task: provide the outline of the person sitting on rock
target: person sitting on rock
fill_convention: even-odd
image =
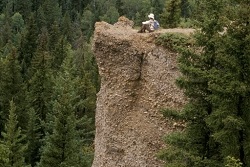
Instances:
[[[142,24],[141,29],[137,32],[140,33],[145,33],[147,29],[148,32],[153,32],[154,30],[154,13],[153,15],[152,13],[148,15],[149,20],[144,22],[142,22]]]

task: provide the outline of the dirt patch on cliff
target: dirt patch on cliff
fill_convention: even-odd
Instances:
[[[96,23],[93,49],[95,53],[101,79],[101,88],[98,94],[97,102],[96,121],[95,155],[92,167],[156,167],[163,166],[163,162],[160,161],[155,157],[156,153],[165,146],[161,138],[167,133],[172,131],[172,122],[165,119],[159,111],[163,108],[180,108],[184,105],[185,101],[183,94],[174,84],[176,78],[180,75],[177,68],[176,61],[177,54],[166,50],[160,46],[156,46],[154,41],[161,33],[168,32],[190,33],[194,31],[190,29],[181,29],[161,30],[151,33],[139,33],[131,27],[133,23],[125,18],[120,18],[119,22],[113,25],[103,22]]]

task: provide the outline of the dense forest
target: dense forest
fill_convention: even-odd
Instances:
[[[177,79],[176,83],[184,92],[188,98],[188,102],[181,112],[171,109],[167,109],[162,112],[167,116],[185,123],[185,128],[166,136],[165,140],[169,147],[159,153],[159,157],[167,162],[166,167],[250,167],[250,81],[250,0],[238,0],[234,1],[226,0],[211,0],[209,1],[200,1],[199,9],[203,9],[199,17],[196,17],[197,32],[192,39],[183,36],[164,34],[159,40],[162,45],[181,53],[178,59],[180,69],[182,76]]]
[[[97,66],[91,48],[91,43],[95,22],[102,20],[112,24],[116,22],[119,16],[123,15],[134,21],[135,25],[139,26],[149,13],[154,13],[162,28],[185,27],[194,27],[200,30],[196,35],[192,48],[179,47],[177,50],[181,52],[179,62],[183,77],[177,80],[177,85],[182,89],[190,100],[186,107],[180,112],[169,110],[164,111],[165,115],[180,120],[185,120],[187,128],[183,131],[177,132],[166,137],[166,141],[169,146],[169,150],[162,150],[159,154],[159,158],[164,159],[168,167],[195,166],[200,167],[209,166],[250,167],[250,116],[248,112],[250,103],[250,29],[249,25],[250,15],[250,0],[244,0],[199,0],[63,0],[1,0],[0,5],[0,144],[0,166],[7,167],[22,167],[26,166],[35,167],[91,167],[93,156],[94,123],[96,94],[99,90],[100,84]]]

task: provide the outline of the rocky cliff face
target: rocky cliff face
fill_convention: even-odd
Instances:
[[[101,88],[98,94],[96,114],[96,124],[95,155],[92,167],[160,167],[164,164],[155,157],[156,153],[164,146],[162,139],[163,135],[171,131],[171,124],[165,119],[159,111],[163,108],[178,108],[183,106],[184,102],[183,94],[174,84],[175,80],[179,74],[176,63],[176,59],[177,55],[168,51],[161,47],[154,44],[155,38],[161,33],[169,31],[178,32],[183,32],[179,29],[167,30],[161,30],[157,32],[140,34],[135,30],[131,28],[132,23],[124,18],[114,25],[111,25],[104,22],[99,22],[95,24],[94,44],[93,48],[97,61],[101,78]],[[184,30],[188,33],[192,30]]]

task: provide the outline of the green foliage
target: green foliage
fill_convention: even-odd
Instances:
[[[93,146],[92,146],[87,145],[83,146],[83,162],[84,160],[83,166],[91,166],[93,161],[94,156],[94,152],[93,148],[94,150]]]
[[[39,150],[41,146],[42,128],[39,117],[38,116],[33,108],[30,108],[28,112],[28,120],[27,127],[25,131],[27,146],[28,144],[27,149],[25,153],[25,156],[27,161],[31,166],[35,166],[35,165],[40,159],[40,155]]]
[[[5,126],[8,117],[9,101],[13,99],[16,105],[16,113],[19,126],[25,130],[26,137],[22,145],[28,144],[25,154],[26,161],[33,166],[42,159],[38,150],[42,147],[44,151],[42,161],[50,160],[50,144],[55,139],[61,137],[62,132],[58,123],[60,112],[67,113],[63,110],[68,105],[71,111],[75,114],[76,118],[69,117],[69,127],[76,126],[77,135],[82,143],[75,144],[82,148],[79,154],[83,154],[81,161],[74,160],[83,166],[91,166],[93,155],[94,124],[96,95],[100,86],[100,80],[94,56],[91,50],[91,39],[96,21],[103,20],[113,24],[119,16],[124,15],[134,21],[136,25],[140,25],[142,21],[146,20],[149,13],[154,13],[156,19],[160,21],[161,25],[168,27],[173,26],[189,27],[193,22],[190,18],[209,23],[209,19],[204,18],[203,11],[214,11],[209,8],[205,8],[206,2],[194,0],[182,0],[178,1],[160,0],[55,0],[32,1],[28,0],[1,0],[0,5],[0,117],[1,130]],[[211,148],[216,147],[218,143],[222,144],[228,142],[224,138],[239,129],[249,132],[245,127],[250,126],[247,121],[243,120],[236,111],[232,100],[228,102],[223,102],[223,106],[232,103],[231,107],[219,107],[215,106],[216,110],[209,119],[202,119],[207,113],[209,101],[216,101],[224,98],[224,96],[206,96],[180,113],[173,111],[164,111],[164,115],[181,120],[187,120],[191,127],[187,129],[186,136],[191,137],[187,134],[197,134],[197,140],[187,140],[188,145],[197,146],[197,152],[184,150],[182,155],[189,157],[190,161],[198,162],[204,166],[205,160],[201,163],[201,159],[205,159],[202,150],[206,148],[205,143],[211,144]],[[186,62],[181,68],[183,73],[189,75],[192,80],[188,81],[184,76],[176,82],[185,90],[185,94],[194,97],[203,97],[209,93],[203,87],[207,85],[206,79],[216,77],[216,82],[209,82],[209,90],[216,92],[223,92],[223,85],[228,93],[225,97],[232,97],[234,93],[241,93],[248,89],[248,84],[223,82],[224,79],[230,81],[238,75],[223,75],[215,69],[213,76],[197,69],[206,69],[207,57],[204,62],[199,60],[199,55],[183,49],[194,45],[194,41],[179,34],[172,35],[168,34],[157,39],[158,44],[166,47],[172,51],[182,50],[186,53],[186,57],[179,58],[181,62]],[[231,40],[238,36],[241,40],[242,34],[232,33],[232,37],[227,37],[218,46],[228,42],[227,49],[228,55],[238,55],[234,51],[242,48],[242,43],[237,40]],[[244,20],[249,20],[247,10],[241,12],[235,1],[229,1],[226,13],[230,14],[230,20],[235,20],[239,16]],[[202,137],[210,128],[214,131],[222,126],[229,129],[228,133],[213,133],[214,137]],[[235,58],[229,56],[223,60],[233,69],[223,71],[225,74],[238,68],[233,63]],[[1,152],[9,153],[7,147],[0,145],[0,162],[8,163],[8,159]],[[62,96],[67,99],[62,87],[66,87],[72,101],[63,103],[58,96]],[[213,44],[216,40],[210,41],[200,36],[198,41],[200,42],[198,47],[203,47],[204,43]],[[248,109],[249,100],[242,97],[244,111]],[[234,22],[234,26],[228,29],[232,32],[243,25]],[[212,23],[206,29],[212,28],[221,32],[221,28]],[[65,57],[69,62],[68,53],[72,56],[67,71],[65,65]],[[247,67],[242,63],[244,75],[248,74]],[[249,152],[245,151],[245,162],[249,161]],[[199,85],[189,87],[187,83],[199,83]],[[249,148],[250,142],[245,141],[244,148]],[[211,120],[221,118],[223,120],[210,123]],[[227,113],[229,117],[224,117],[219,113]],[[233,115],[226,110],[234,109]],[[214,151],[205,155],[210,158]],[[177,162],[172,161],[172,165],[178,166]],[[163,6],[171,2],[175,5]],[[192,68],[188,68],[191,63],[195,64]],[[64,76],[69,70],[70,76]],[[75,123],[71,124],[73,119],[77,119]],[[233,48],[234,44],[238,46],[238,49]],[[66,77],[69,83],[63,82]],[[216,5],[220,8],[220,4],[212,2]],[[181,15],[181,23],[177,24]],[[250,60],[240,57],[246,62]],[[67,150],[75,150],[73,146]],[[250,43],[246,38],[245,43]],[[212,15],[215,19],[218,15]],[[243,112],[247,118],[247,112]],[[238,138],[232,137],[232,141]],[[203,156],[197,156],[198,152]],[[228,43],[234,41],[233,45]],[[222,66],[219,62],[218,68]],[[229,156],[239,157],[231,154]],[[178,138],[177,134],[173,139]],[[248,138],[249,134],[243,137]],[[242,132],[237,133],[242,136]],[[59,88],[54,89],[55,85]]]
[[[205,9],[199,19],[200,32],[195,33],[195,45],[190,48],[182,49],[179,59],[179,68],[183,75],[177,79],[176,83],[182,89],[189,100],[182,112],[187,124],[184,137],[186,141],[184,146],[180,148],[176,147],[176,143],[169,143],[170,147],[174,147],[175,152],[181,151],[183,153],[187,153],[184,159],[182,154],[176,154],[176,157],[172,156],[168,160],[172,163],[188,166],[223,166],[223,164],[228,166],[249,166],[249,144],[250,140],[249,135],[249,122],[250,118],[249,113],[249,78],[245,75],[250,72],[250,62],[248,42],[249,42],[249,24],[244,16],[249,14],[248,2],[242,1],[236,4],[240,7],[236,9],[231,4],[225,5],[227,1],[221,0],[204,1],[198,1]],[[164,150],[163,158],[172,154],[168,150]],[[178,141],[184,136],[177,136],[175,140]],[[231,8],[235,13],[227,13]],[[170,139],[174,134],[169,135]],[[225,26],[227,30],[223,32]],[[231,23],[230,19],[235,20]]]
[[[59,23],[60,21],[61,16],[62,18],[61,12],[61,8],[59,6],[58,2],[54,0],[45,0],[43,4],[42,5],[42,11],[44,14],[44,18],[43,22],[47,23],[46,24],[46,26],[49,30],[50,28],[54,23],[55,22]]]
[[[189,17],[190,13],[190,5],[189,0],[181,0],[181,5],[180,3],[181,9],[181,17],[185,18],[185,20]]]
[[[77,105],[82,102],[77,94],[78,92],[74,90],[78,86],[79,78],[74,76],[76,68],[73,64],[73,58],[71,53],[68,54],[62,66],[62,70],[59,74],[54,81],[55,86],[54,88],[55,94],[55,99],[52,104],[53,110],[52,114],[53,116],[52,133],[47,132],[45,140],[45,144],[42,149],[42,153],[41,160],[38,166],[40,167],[53,166],[76,166],[82,166],[83,161],[81,155],[82,157],[81,143],[79,130],[77,130],[77,124],[76,113]]]
[[[11,21],[12,35],[12,40],[15,47],[19,47],[21,42],[21,34],[23,33],[24,27],[24,21],[21,14],[17,13],[16,13],[11,17]]]
[[[21,133],[21,129],[18,125],[17,117],[15,111],[16,113],[16,107],[13,101],[11,101],[10,104],[9,117],[5,127],[5,131],[3,132],[2,133],[3,139],[1,142],[2,149],[3,148],[5,148],[5,154],[6,152],[8,156],[7,157],[3,157],[3,164],[1,164],[1,166],[10,167],[16,167],[25,166],[25,164],[24,153],[27,148],[27,145],[23,143],[25,136]]]
[[[181,112],[179,112],[173,109],[164,109],[163,111],[162,109],[163,116],[168,118],[172,118],[176,120],[183,120],[186,118],[183,117],[183,113]]]
[[[6,167],[6,166],[9,162],[9,156],[8,158],[9,152],[9,151],[6,145],[5,145],[1,143],[0,144],[0,167]]]
[[[160,14],[163,12],[163,8],[165,1],[166,0],[151,0],[151,5],[150,3],[151,9],[151,13],[155,13],[153,14],[157,17],[155,19],[159,20],[158,19],[160,18]]]
[[[94,17],[95,19],[94,13],[87,9],[88,10],[84,10],[81,20],[81,26],[83,33],[83,34],[88,40],[91,37],[94,30]]]
[[[22,74],[24,79],[27,80],[29,79],[28,73],[31,63],[31,61],[35,53],[37,46],[37,41],[38,35],[37,24],[35,23],[35,19],[33,14],[31,14],[31,15],[26,26],[27,27],[25,32],[22,37],[21,44],[19,50],[19,54],[18,59],[22,69]]]
[[[24,18],[25,21],[29,16],[32,11],[32,9],[33,1],[31,0],[23,0],[21,1],[16,1],[16,6],[15,4],[16,8],[16,12],[19,12]]]
[[[97,69],[96,65],[93,58],[93,55],[88,52],[88,48],[82,53],[79,49],[80,53],[76,52],[70,53],[74,58],[71,63],[73,63],[68,65],[69,67],[73,66],[71,76],[76,79],[70,79],[75,82],[71,84],[74,85],[75,89],[74,90],[77,95],[76,96],[78,97],[76,101],[76,114],[79,120],[78,121],[77,127],[82,131],[81,135],[83,139],[86,143],[84,144],[92,144],[93,139],[94,135],[94,125],[95,109],[96,93],[99,89],[99,81]],[[85,48],[90,47],[87,44]]]
[[[24,111],[23,113],[23,108],[25,104],[24,97],[24,86],[23,81],[21,75],[21,69],[18,62],[15,48],[12,48],[12,53],[10,54],[6,57],[2,59],[1,60],[2,68],[1,72],[0,87],[0,108],[1,114],[0,112],[1,120],[1,130],[4,125],[8,116],[9,102],[9,101],[13,100],[17,106],[17,113],[19,122],[21,127],[25,127],[25,117],[26,115]]]
[[[11,43],[12,36],[11,27],[11,20],[10,16],[5,14],[1,14],[0,17],[1,21],[0,22],[1,25],[0,30],[0,49],[5,46],[8,42]]]
[[[21,160],[25,157],[25,161],[33,167],[38,163],[51,159],[46,157],[49,153],[50,142],[53,143],[52,139],[60,138],[63,134],[58,123],[60,112],[64,110],[65,105],[68,105],[74,116],[68,116],[69,128],[73,128],[72,133],[67,134],[73,138],[68,141],[68,152],[74,152],[69,159],[60,165],[65,166],[71,166],[69,163],[81,166],[91,166],[93,158],[94,121],[96,94],[100,85],[97,66],[91,48],[90,40],[94,30],[94,23],[101,17],[105,17],[105,20],[112,23],[116,22],[119,15],[116,8],[116,0],[103,1],[94,1],[86,0],[82,1],[72,0],[60,0],[56,1],[52,0],[37,1],[25,0],[21,1],[3,0],[0,3],[0,130],[7,125],[8,116],[9,102],[11,99],[16,105],[16,118],[18,121],[17,126],[22,128],[27,137],[22,139],[19,144],[25,148],[23,152]],[[10,162],[9,157],[11,151],[5,144],[0,143],[0,166],[7,167]],[[70,75],[68,79],[70,88],[67,96],[60,90],[54,89],[55,85],[61,88],[65,86],[64,79],[68,69],[70,71]],[[69,53],[71,55],[70,62],[67,66],[67,70],[62,65]],[[59,100],[61,95],[65,98],[69,95],[72,100],[66,103]],[[52,136],[54,131],[58,136]],[[43,152],[40,150],[48,150]]]
[[[48,50],[48,34],[45,28],[42,33],[42,34],[39,35],[39,44],[36,51],[34,56],[32,59],[30,73],[31,78],[29,81],[29,90],[27,99],[30,105],[29,108],[34,108],[34,109],[39,116],[39,117],[43,122],[46,118],[46,115],[49,111],[48,105],[49,101],[50,103],[52,91],[51,93],[51,88],[53,85],[51,81],[52,75],[51,66],[51,62],[52,58]]]
[[[74,38],[74,34],[76,34],[72,32],[74,32],[73,27],[71,23],[71,21],[69,13],[68,12],[64,14],[66,15],[64,15],[61,27],[62,27],[62,35],[66,38],[67,38],[69,42],[72,42]],[[54,24],[56,23],[57,24],[55,25],[59,27],[59,25],[57,25],[58,24],[56,21]],[[61,36],[58,33],[57,38]],[[52,30],[53,32],[53,27]]]
[[[165,7],[163,13],[161,15],[161,24],[163,27],[170,28],[175,28],[179,24],[181,16],[181,0],[167,0],[165,4]]]
[[[241,163],[239,159],[235,159],[234,157],[227,156],[229,157],[226,157],[226,163],[225,167],[242,167],[243,164]]]
[[[191,19],[187,18],[188,19],[181,18],[180,21],[179,25],[178,26],[178,27],[185,28],[195,28],[194,20],[193,22]]]
[[[194,40],[192,38],[185,35],[181,33],[167,33],[160,35],[156,40],[156,44],[159,45],[160,45],[171,51],[177,51],[181,49],[182,48],[193,46]]]
[[[117,22],[119,17],[119,15],[118,11],[115,6],[110,6],[106,13],[102,16],[100,16],[100,20],[105,21],[111,24],[113,24]]]
[[[149,19],[147,17],[147,16],[150,12],[150,1],[148,0],[121,0],[123,6],[122,7],[123,10],[125,14],[125,16],[129,18],[130,19],[134,20],[135,17],[137,12],[139,12],[141,16],[141,20]]]
[[[210,160],[205,157],[200,156],[200,154],[194,149],[192,149],[192,146],[189,139],[187,132],[179,131],[170,134],[165,137],[165,141],[167,145],[167,149],[162,150],[158,153],[158,157],[163,160],[167,162],[165,166],[168,167],[189,167],[193,166],[198,167],[210,166],[217,167],[221,167],[219,166],[223,165],[215,160]]]

